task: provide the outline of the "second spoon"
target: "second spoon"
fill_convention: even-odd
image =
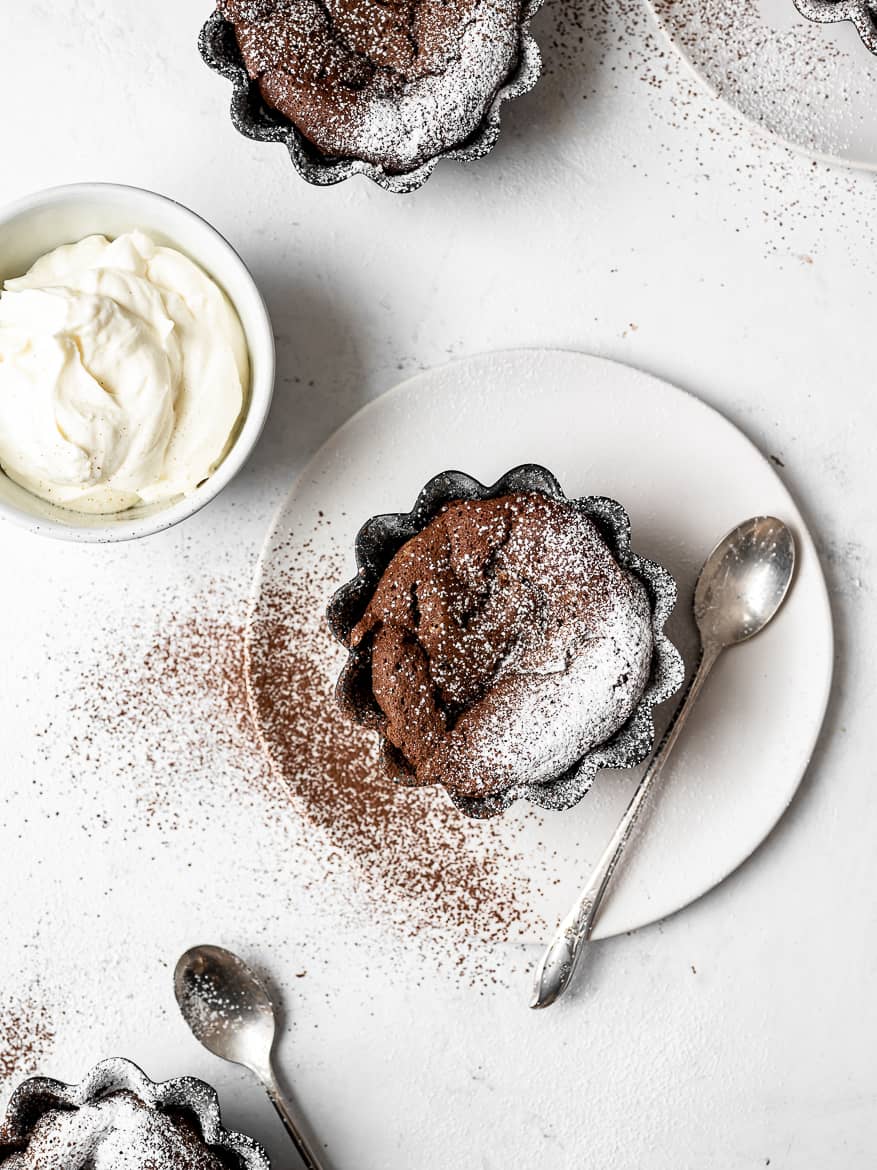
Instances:
[[[584,945],[589,940],[605,892],[649,795],[656,784],[703,683],[722,651],[757,634],[771,621],[785,598],[795,569],[795,542],[789,527],[774,517],[754,517],[737,526],[717,545],[704,564],[695,587],[694,615],[701,641],[701,652],[697,669],[655,753],[609,843],[574,906],[560,924],[537,969],[531,1007],[544,1008],[555,1002],[569,986]]]

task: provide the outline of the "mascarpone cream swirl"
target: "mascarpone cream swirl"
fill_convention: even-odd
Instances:
[[[204,271],[179,251],[158,245],[139,230],[111,240],[97,234],[43,255],[23,277],[6,281],[0,300],[0,465],[8,476],[41,498],[77,512],[112,513],[142,504],[161,503],[191,492],[215,470],[228,449],[247,397],[249,374],[247,347],[240,321],[224,293]]]

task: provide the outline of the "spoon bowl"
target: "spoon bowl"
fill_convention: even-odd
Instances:
[[[694,612],[704,651],[717,651],[744,641],[758,633],[773,617],[786,596],[794,573],[795,559],[795,542],[790,529],[782,521],[770,516],[752,517],[739,525],[724,537],[709,555],[701,571],[695,588]]]
[[[218,946],[201,945],[186,951],[178,961],[174,975],[175,994],[183,1017],[200,1043],[216,1056],[261,1071],[267,1067],[275,1036],[275,1021],[273,1005],[263,984],[247,964],[237,956]]]

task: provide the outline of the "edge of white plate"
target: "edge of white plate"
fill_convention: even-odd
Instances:
[[[676,53],[685,66],[689,74],[703,90],[733,113],[762,138],[781,145],[801,157],[825,164],[871,173],[877,173],[877,162],[862,161],[811,149],[790,140],[746,113],[719,91],[697,66],[689,55],[678,43],[659,15],[651,0],[645,0],[646,7],[660,34]]]

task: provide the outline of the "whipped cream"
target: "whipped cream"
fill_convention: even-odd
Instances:
[[[249,376],[248,354],[242,327],[227,297],[205,272],[179,251],[158,245],[138,230],[110,240],[98,235],[58,248],[39,259],[25,276],[6,281],[0,300],[0,467],[14,480],[41,498],[78,512],[111,513],[142,504],[160,503],[190,493],[216,469],[230,445],[247,396]]]

